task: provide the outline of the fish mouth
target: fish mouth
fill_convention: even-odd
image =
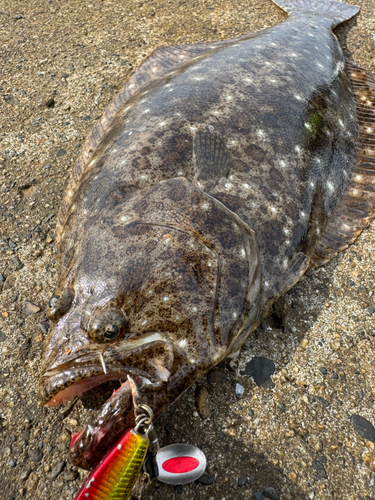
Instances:
[[[172,344],[167,336],[159,332],[150,332],[139,336],[134,339],[125,341],[115,346],[109,346],[104,349],[97,348],[73,357],[59,364],[53,363],[43,374],[40,379],[38,389],[39,398],[43,405],[52,407],[66,401],[70,401],[87,390],[94,388],[106,382],[117,380],[121,382],[126,381],[128,373],[143,383],[154,384],[167,381],[171,373],[174,357]]]

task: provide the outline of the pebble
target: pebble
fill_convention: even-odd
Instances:
[[[39,322],[38,325],[39,328],[45,336],[48,333],[49,329],[49,323],[46,321],[41,321],[43,322]]]
[[[21,471],[20,478],[22,480],[26,480],[29,476],[31,472],[31,469],[23,469],[25,470]]]
[[[6,339],[6,338],[5,334],[1,331],[0,332],[0,342],[4,342]]]
[[[31,461],[35,462],[39,462],[41,461],[43,457],[43,453],[41,449],[37,448],[33,449],[29,449],[28,452],[28,456]]]
[[[83,117],[83,120],[86,121],[90,121],[91,120],[91,116],[89,115],[87,115]]]
[[[246,483],[246,478],[245,478],[241,476],[238,479],[238,485],[239,487],[243,487]]]
[[[262,500],[264,499],[263,495],[261,491],[257,490],[258,491],[253,492],[253,496],[254,500]]]
[[[210,474],[212,475],[207,474],[203,474],[200,478],[196,480],[196,484],[197,483],[205,485],[212,485],[215,481],[215,474]]]
[[[263,495],[267,498],[271,500],[280,500],[280,496],[276,490],[272,487],[265,487],[263,491]]]
[[[373,425],[365,418],[354,413],[351,417],[351,421],[354,428],[359,435],[366,440],[375,443],[375,429]]]
[[[23,268],[25,266],[17,256],[13,256],[8,262],[7,266],[9,271],[12,272],[17,271]]]
[[[33,472],[32,472],[29,477],[26,484],[27,490],[30,492],[36,490],[37,485],[39,481],[39,477]]]
[[[183,492],[183,485],[176,485],[175,488],[176,493],[181,495]]]
[[[27,300],[25,300],[23,304],[23,313],[27,316],[35,314],[41,311],[41,308],[38,306]]]
[[[312,462],[312,467],[316,473],[319,479],[328,479],[327,473],[324,466],[318,459],[314,459]]]
[[[67,151],[65,149],[61,149],[57,151],[56,156],[57,157],[61,157],[65,155],[66,155]]]
[[[247,477],[247,482],[249,483],[253,482],[256,478],[254,475],[251,475]]]
[[[17,245],[14,241],[9,238],[8,243],[8,244],[11,249],[15,249],[17,246]]]
[[[214,367],[207,375],[207,380],[209,384],[218,384],[222,383],[226,381],[226,375],[225,371],[215,368]]]
[[[66,465],[66,463],[65,461],[61,461],[54,466],[48,477],[51,479],[54,479],[58,477],[59,475],[63,470]]]
[[[248,375],[252,376],[255,382],[259,387],[266,388],[272,387],[274,385],[270,377],[275,373],[275,365],[273,361],[267,358],[260,356],[256,356],[248,363],[247,363],[244,370],[239,373],[242,375]]]
[[[199,416],[203,419],[209,418],[210,414],[209,398],[209,394],[207,389],[205,386],[201,385],[197,386],[195,394],[196,402],[196,406]]]
[[[70,472],[66,471],[64,474],[64,479],[69,482],[78,479],[79,475],[78,471],[74,471]]]
[[[18,464],[16,462],[13,458],[11,459],[10,459],[8,463],[9,467],[14,467]]]
[[[235,388],[235,392],[237,396],[242,396],[244,394],[245,390],[244,386],[238,383],[237,383]]]
[[[328,371],[326,367],[320,367],[319,370],[323,375],[327,375],[328,373]]]

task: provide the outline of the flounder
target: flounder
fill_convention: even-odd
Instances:
[[[52,407],[108,380],[125,380],[129,372],[137,379],[143,399],[158,415],[195,381],[225,357],[238,351],[278,297],[292,287],[306,272],[310,273],[349,245],[375,215],[375,85],[369,74],[345,58],[332,29],[356,14],[359,8],[334,0],[279,0],[277,4],[289,14],[288,19],[275,27],[223,41],[159,48],[143,62],[90,134],[76,164],[58,217],[57,244],[59,269],[56,292],[49,304],[49,317],[56,322],[49,336],[39,390],[41,402]],[[72,442],[71,457],[77,465],[90,469],[133,421],[130,388],[125,382],[106,403],[95,421],[84,429]]]

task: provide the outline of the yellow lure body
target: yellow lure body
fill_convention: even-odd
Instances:
[[[133,429],[129,429],[109,451],[89,475],[74,500],[125,500],[129,498],[133,489],[136,480],[140,472],[149,444],[149,439],[147,435],[141,435]]]

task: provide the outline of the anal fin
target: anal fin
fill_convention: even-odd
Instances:
[[[359,140],[357,160],[353,168],[351,178],[348,183],[344,196],[335,211],[334,217],[328,224],[314,253],[311,257],[310,270],[323,265],[355,241],[363,229],[367,227],[375,217],[375,83],[371,76],[364,70],[351,61],[346,61],[347,72],[351,83],[356,102],[359,131]]]
[[[193,157],[195,174],[197,181],[201,180],[205,181],[219,179],[227,176],[230,168],[230,154],[227,150],[224,136],[212,130],[206,129],[199,129],[194,133],[193,146]]]

